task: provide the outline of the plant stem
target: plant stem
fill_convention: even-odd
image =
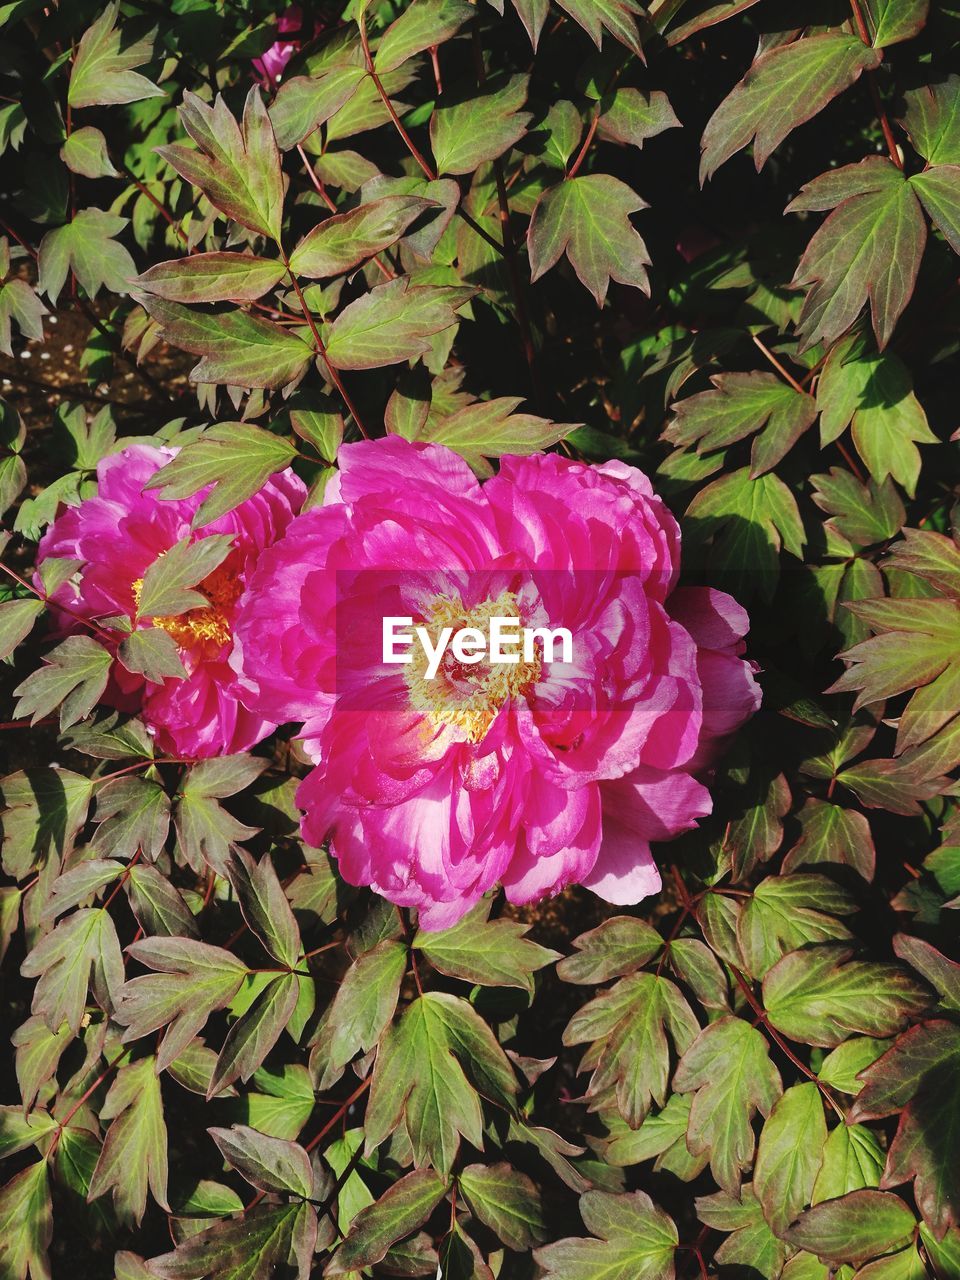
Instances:
[[[765,345],[756,334],[751,334],[752,340],[770,364],[776,369],[792,388],[800,394],[807,394],[799,381],[791,375],[780,361]]]
[[[596,132],[599,123],[600,113],[600,108],[598,104],[586,136],[574,161],[566,175],[567,179],[575,178],[587,154]]]
[[[326,349],[295,274],[291,269],[288,257],[281,247],[281,256],[302,310],[305,319],[310,329],[316,344],[316,348],[325,366],[330,382],[335,386],[364,439],[370,438],[362,420],[337,370],[329,359]]]
[[[875,74],[871,69],[866,72],[867,84],[891,161],[898,169],[903,170],[903,165],[893,132],[876,83]],[[872,42],[859,0],[850,0],[854,24],[861,40],[867,47],[872,47]]]
[[[81,1096],[77,1102],[72,1106],[63,1120],[58,1122],[59,1127],[52,1140],[47,1159],[51,1161],[54,1156],[62,1134],[81,1107],[104,1081],[110,1073],[119,1063],[126,1054],[128,1050],[122,1049]]]
[[[754,995],[743,974],[737,968],[731,968],[737,982],[765,1032],[797,1069],[808,1079],[816,1084],[822,1095],[842,1121],[846,1120],[845,1114],[828,1089],[815,1074],[790,1048],[785,1041],[769,1023],[767,1013]]]

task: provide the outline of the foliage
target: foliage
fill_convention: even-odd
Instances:
[[[265,1280],[269,1277],[441,1275],[450,1280],[920,1279],[960,1277],[960,981],[955,922],[960,896],[960,535],[955,403],[960,235],[960,14],[943,0],[823,0],[795,14],[773,0],[358,0],[303,4],[282,16],[263,0],[12,2],[0,4],[0,138],[6,206],[0,231],[0,505],[7,514],[0,626],[5,707],[0,934],[5,1049],[0,1127],[0,1279]],[[331,859],[299,838],[294,793],[304,762],[283,730],[251,755],[200,761],[163,757],[137,717],[100,708],[112,660],[156,683],[183,670],[175,643],[162,628],[61,635],[46,603],[77,562],[50,561],[34,576],[35,545],[59,508],[93,494],[97,462],[140,437],[181,447],[152,483],[167,500],[205,492],[194,526],[210,525],[291,463],[320,503],[342,442],[385,432],[449,445],[485,477],[501,455],[560,447],[591,462],[620,459],[645,470],[682,520],[686,576],[729,590],[752,609],[749,654],[761,667],[765,706],[714,772],[714,815],[659,856],[665,891],[636,910],[605,912],[583,891],[520,913],[491,898],[442,934],[340,879]],[[205,601],[195,588],[228,555],[228,539],[184,540],[149,568],[139,588],[139,614],[169,622]],[[64,387],[40,363],[47,343],[70,370]]]

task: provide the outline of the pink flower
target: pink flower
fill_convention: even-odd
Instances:
[[[649,845],[692,827],[712,806],[699,776],[721,740],[742,725],[760,703],[752,667],[740,657],[748,617],[728,595],[703,588],[676,589],[680,543],[677,524],[642,473],[616,461],[595,468],[555,456],[503,459],[498,475],[481,486],[457,455],[441,447],[389,438],[342,448],[339,482],[328,490],[326,504],[293,521],[286,537],[263,554],[238,619],[233,658],[247,704],[272,721],[300,721],[315,767],[299,787],[304,837],[317,846],[327,838],[348,882],[368,885],[396,904],[418,907],[425,928],[446,928],[498,882],[512,902],[530,902],[574,882],[587,885],[612,903],[633,904],[661,887]],[[386,666],[382,651],[383,616],[411,617],[435,636],[444,622],[479,626],[494,613],[517,617],[524,626],[568,627],[573,637],[573,662],[549,664],[542,650],[513,666],[457,664],[448,652],[434,681],[425,680],[423,662]]]
[[[243,751],[274,730],[277,724],[255,715],[238,701],[236,675],[228,663],[233,643],[233,628],[241,597],[260,552],[279,538],[302,504],[306,488],[290,470],[275,476],[257,493],[234,510],[191,533],[191,520],[209,489],[185,500],[167,501],[143,487],[158,469],[175,456],[177,449],[134,444],[102,460],[97,467],[98,494],[64,510],[46,532],[38,548],[38,564],[53,556],[81,561],[77,574],[57,589],[52,600],[73,610],[57,618],[63,631],[80,630],[75,614],[91,619],[135,618],[143,576],[156,559],[185,537],[197,540],[216,534],[232,534],[234,541],[228,556],[197,588],[211,604],[178,616],[140,621],[166,630],[175,640],[188,676],[151,683],[114,662],[105,701],[121,710],[138,711],[164,751],[191,758]]]
[[[267,88],[273,89],[279,82],[287,64],[300,47],[301,40],[311,33],[303,33],[303,15],[299,5],[290,5],[279,17],[277,23],[277,33],[281,38],[272,44],[260,57],[253,60],[253,66]],[[316,35],[325,26],[321,21],[315,21],[312,34]],[[294,39],[282,39],[291,35]]]

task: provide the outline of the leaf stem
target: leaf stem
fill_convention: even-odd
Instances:
[[[410,137],[399,117],[376,72],[369,45],[364,14],[362,7],[357,20],[368,72],[394,124],[410,153],[421,169],[428,181],[436,181],[438,176],[425,159]]]
[[[807,1065],[793,1052],[785,1041],[770,1024],[765,1010],[755,996],[741,971],[735,967],[731,967],[732,972],[750,1006],[756,1015],[759,1023],[769,1037],[800,1072],[808,1079],[815,1083],[823,1096],[841,1120],[846,1121],[845,1113],[836,1101],[827,1087]]]
[[[128,1052],[125,1048],[119,1052],[70,1109],[62,1121],[58,1121],[59,1128],[53,1137],[47,1156],[48,1161],[52,1159],[56,1152],[62,1134],[74,1116],[88,1099],[105,1080],[111,1072]]]
[[[596,133],[600,117],[600,104],[598,104],[587,133],[578,153],[566,176],[567,180],[575,178],[581,167]]]
[[[53,601],[55,607],[59,609],[93,631],[111,644],[115,642],[116,637],[92,621],[70,607],[58,601]],[[46,607],[50,605],[52,598],[43,591],[39,589],[7,565],[0,560],[0,569],[19,584],[43,602]]]
[[[356,407],[347,391],[338,371],[330,360],[318,329],[305,299],[298,280],[290,265],[289,259],[282,247],[278,246],[285,266],[305,318],[315,341],[317,350],[324,364],[330,381],[335,386],[364,439],[369,439],[370,437]]]
[[[751,334],[751,339],[770,364],[776,369],[792,388],[800,394],[808,394],[798,380],[792,376],[780,361],[766,346],[756,334]]]
[[[534,393],[541,408],[543,399],[525,296],[517,261],[517,248],[510,219],[510,208],[502,161],[498,156],[492,161],[497,191],[503,253],[505,257],[520,337]],[[475,27],[473,34],[473,43],[478,82],[481,87],[486,83],[486,68],[478,31]]]
[[[894,135],[876,83],[875,74],[871,69],[866,72],[867,84],[891,161],[901,171],[904,167]],[[872,47],[872,42],[859,0],[850,0],[854,24],[861,40],[867,47]]]
[[[358,19],[358,24],[368,71],[390,117],[410,153],[420,168],[427,180],[431,182],[439,180],[439,174],[430,166],[414,143],[401,121],[375,70],[365,27],[365,18],[362,12]],[[505,254],[505,247],[488,233],[458,204],[456,212],[458,216],[500,254]]]
[[[309,178],[316,191],[332,213],[337,214],[337,206],[330,196],[323,183],[319,180],[307,154],[302,145],[298,144],[296,148]],[[396,279],[396,275],[382,260],[378,255],[374,255],[373,261],[388,280]]]

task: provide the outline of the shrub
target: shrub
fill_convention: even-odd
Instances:
[[[922,1279],[960,1277],[960,968],[952,912],[960,901],[960,589],[955,402],[960,234],[960,16],[939,0],[817,0],[797,16],[772,0],[373,0],[272,9],[260,0],[117,0],[0,4],[2,507],[8,513],[0,620],[6,724],[0,931],[5,1048],[0,1133],[0,1280],[442,1275],[448,1280]],[[251,528],[250,573],[298,507],[313,511],[336,490],[340,449],[384,434],[449,447],[485,478],[503,457],[548,451],[643,469],[682,523],[685,582],[729,591],[747,610],[764,705],[711,770],[712,812],[684,837],[656,848],[664,888],[637,907],[610,908],[582,887],[519,909],[493,893],[440,932],[341,875],[335,857],[302,839],[296,787],[309,766],[295,726],[244,722],[219,739],[184,693],[183,663],[220,625],[210,578]],[[100,529],[101,591],[118,593],[114,612],[76,592],[78,504],[108,504],[133,481],[142,524]],[[224,663],[202,689],[243,717],[244,695]],[[137,537],[154,538],[136,579],[126,572]]]

